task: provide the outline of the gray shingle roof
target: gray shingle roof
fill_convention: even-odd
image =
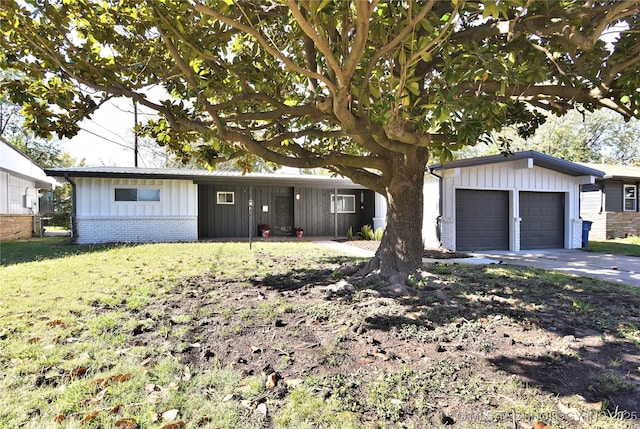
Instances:
[[[591,168],[602,170],[604,173],[603,178],[606,179],[634,180],[640,180],[640,167],[630,166],[612,165],[608,165],[588,163],[579,163],[582,165]]]
[[[591,167],[568,161],[535,151],[531,150],[516,153],[510,156],[496,155],[457,160],[440,164],[440,163],[429,166],[430,170],[434,171],[491,164],[503,162],[507,162],[531,158],[535,165],[572,176],[590,176],[603,177],[605,172]]]
[[[343,189],[366,189],[365,187],[355,183],[345,177],[334,177],[326,175],[296,174],[268,173],[250,173],[244,174],[240,172],[199,169],[201,170],[187,169],[145,168],[105,166],[106,167],[85,167],[53,168],[44,170],[48,176],[67,178],[89,177],[104,178],[128,178],[174,180],[191,180],[196,183],[214,183],[218,182],[233,183],[247,183],[267,185],[321,187],[337,187]]]

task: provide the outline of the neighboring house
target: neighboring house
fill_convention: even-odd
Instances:
[[[640,182],[640,167],[585,164],[583,165],[604,171],[604,177],[598,178],[593,186],[583,187],[581,195],[581,214],[582,218],[593,222],[590,233],[590,239],[601,240],[625,237],[629,235],[640,236],[640,211],[638,193]]]
[[[80,243],[117,242],[192,241],[213,238],[258,236],[258,224],[269,224],[271,236],[295,236],[295,228],[303,228],[306,236],[345,236],[349,227],[356,233],[364,225],[370,225],[384,215],[386,209],[381,198],[369,190],[346,179],[315,175],[247,174],[201,170],[159,169],[108,167],[51,168],[46,171],[48,175],[62,178],[72,184],[74,202],[72,220],[74,241]]]
[[[441,246],[453,250],[475,251],[484,250],[504,250],[513,251],[556,248],[578,248],[582,246],[582,220],[579,215],[580,187],[584,185],[592,185],[605,174],[597,169],[570,162],[534,151],[524,151],[507,157],[500,155],[461,160],[431,166],[425,180],[425,216],[423,235],[427,247]]]
[[[35,235],[40,235],[41,227],[39,212],[39,189],[52,189],[55,181],[46,176],[45,172],[26,155],[7,142],[4,138],[0,137],[0,241],[6,241],[31,237]]]

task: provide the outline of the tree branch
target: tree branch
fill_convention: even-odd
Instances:
[[[291,70],[310,78],[320,80],[328,87],[335,91],[335,87],[332,82],[316,72],[305,69],[299,66],[292,61],[278,49],[270,45],[269,43],[254,27],[242,24],[233,19],[219,13],[210,7],[197,3],[194,7],[196,11],[212,17],[233,28],[235,28],[254,37],[263,48],[272,56],[280,60]]]
[[[425,5],[423,9],[414,19],[410,19],[409,24],[390,42],[377,51],[375,55],[370,59],[368,67],[364,75],[363,80],[364,83],[362,89],[366,91],[371,75],[379,60],[399,46],[411,32],[417,23],[426,17],[433,7],[435,0],[429,0],[429,2]]]
[[[345,79],[350,82],[354,73],[363,55],[369,35],[369,23],[371,18],[371,14],[374,10],[378,3],[378,0],[374,0],[370,5],[367,1],[356,1],[355,3],[357,14],[357,28],[354,41],[351,45],[351,50],[345,61],[344,68]]]
[[[290,9],[292,14],[302,30],[314,43],[325,58],[328,66],[332,69],[335,74],[339,86],[343,86],[347,84],[347,79],[338,61],[334,56],[331,48],[324,39],[320,37],[311,24],[306,19],[297,5],[294,0],[285,0]],[[337,88],[333,88],[333,92],[335,93]]]

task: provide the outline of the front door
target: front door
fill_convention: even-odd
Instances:
[[[275,195],[275,223],[272,227],[271,234],[278,236],[286,236],[293,235],[293,199],[292,195]]]

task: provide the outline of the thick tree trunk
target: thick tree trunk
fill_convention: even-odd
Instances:
[[[393,162],[393,173],[386,189],[387,208],[386,227],[384,235],[373,262],[379,264],[380,273],[387,278],[395,278],[397,283],[401,277],[415,272],[421,267],[423,250],[422,232],[423,216],[423,203],[424,199],[423,190],[425,169],[428,158],[427,154],[418,152],[410,155],[400,156]]]

